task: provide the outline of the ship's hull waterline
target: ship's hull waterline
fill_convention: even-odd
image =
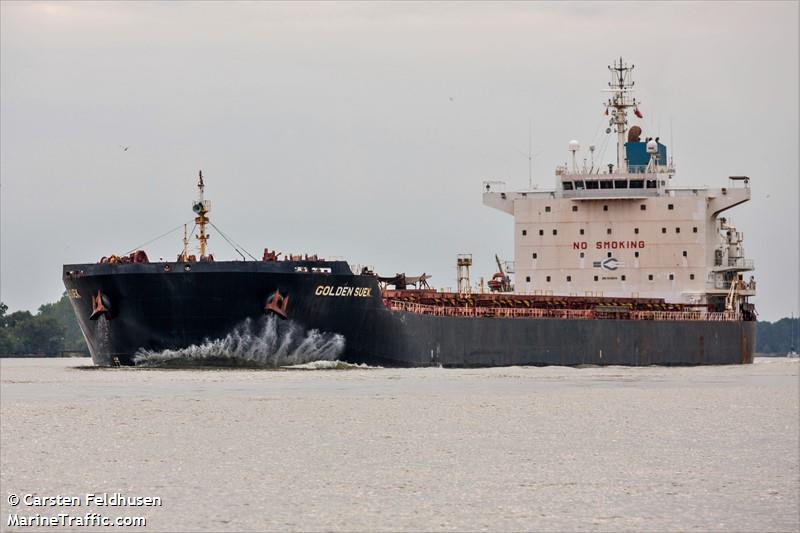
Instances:
[[[92,264],[64,265],[64,281],[95,365],[134,364],[137,353],[176,350],[224,338],[247,321],[264,320],[266,305],[279,295],[273,306],[299,329],[344,337],[343,350],[335,356],[347,362],[387,366],[423,366],[468,367],[524,365],[687,365],[751,363],[755,344],[756,322],[737,320],[649,320],[469,317],[435,316],[388,309],[375,276],[354,275],[334,269],[334,273],[321,273],[288,271],[284,262],[214,262],[210,263]],[[97,303],[101,295],[104,313],[97,317]]]

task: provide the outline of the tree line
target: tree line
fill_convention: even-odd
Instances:
[[[775,322],[758,322],[757,337],[757,345],[756,352],[761,354],[784,355],[792,348],[796,351],[800,351],[800,318],[783,318]]]
[[[81,352],[89,355],[87,346],[80,330],[69,300],[65,292],[59,301],[41,305],[35,315],[28,311],[16,311],[9,314],[7,305],[0,301],[0,357],[36,355],[53,357],[61,355],[65,352]]]
[[[65,292],[59,301],[40,306],[37,313],[33,314],[28,311],[16,311],[9,314],[7,306],[0,301],[0,357],[37,355],[50,357],[62,355],[66,352],[81,352],[88,355],[88,349],[75,317],[69,298]],[[784,355],[791,349],[798,350],[800,342],[799,318],[784,318],[774,322],[758,321],[758,327],[756,352],[762,354]]]

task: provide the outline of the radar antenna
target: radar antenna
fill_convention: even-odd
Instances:
[[[608,66],[611,76],[611,80],[608,85],[612,94],[606,103],[607,112],[611,112],[610,125],[615,126],[618,138],[617,166],[618,172],[627,172],[628,168],[625,150],[625,136],[627,128],[627,118],[626,109],[633,106],[635,115],[641,118],[641,114],[638,109],[638,101],[630,94],[633,90],[634,82],[631,75],[635,65],[628,66],[620,56],[619,62],[615,61],[613,66]]]

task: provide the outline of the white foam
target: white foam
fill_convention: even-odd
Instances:
[[[134,361],[137,366],[159,366],[170,365],[193,366],[253,366],[274,368],[308,363],[314,361],[335,361],[344,350],[345,340],[342,335],[303,329],[291,321],[283,321],[271,316],[255,320],[247,319],[222,339],[207,340],[199,345],[192,345],[181,349],[160,351],[140,350],[134,357]]]
[[[338,360],[319,360],[295,365],[287,365],[283,367],[288,369],[311,370],[323,370],[334,369],[338,370],[347,369],[366,369],[383,368],[378,366],[372,366],[365,364],[356,364]]]
[[[754,357],[753,362],[757,364],[781,363],[785,363],[789,362],[794,363],[800,363],[800,358],[795,357],[781,356],[775,357]]]

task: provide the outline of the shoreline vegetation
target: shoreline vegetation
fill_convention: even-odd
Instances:
[[[26,310],[8,313],[8,306],[0,302],[0,358],[19,357],[89,357],[89,352],[74,315],[73,309],[65,292],[58,301],[41,305],[35,315]],[[800,342],[799,318],[783,318],[775,322],[758,321],[756,356],[784,357],[791,349],[797,350]],[[793,340],[792,329],[795,333]]]

